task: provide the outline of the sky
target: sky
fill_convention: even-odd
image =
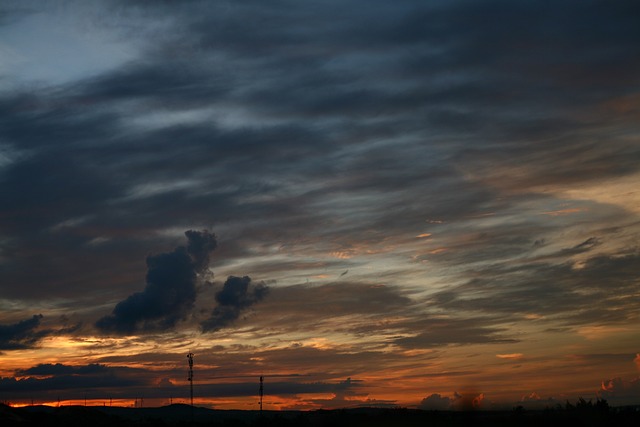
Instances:
[[[610,405],[640,404],[640,31],[638,1],[382,0],[160,1],[3,1],[0,9],[0,401],[16,403],[154,406],[189,402],[187,353],[194,353],[194,404],[221,409],[258,409],[258,378],[264,376],[264,408],[271,410],[385,406],[431,409],[545,407],[579,399],[606,399]]]

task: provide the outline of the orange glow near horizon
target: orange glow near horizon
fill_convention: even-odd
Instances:
[[[7,402],[8,406],[15,407],[42,406],[54,407],[75,406],[94,406],[133,407],[139,407],[137,403],[138,399],[85,399],[60,399],[62,400],[50,401],[38,401],[36,400]],[[150,405],[150,407],[154,407],[157,405]]]
[[[415,407],[427,396],[436,393],[450,398],[470,385],[484,395],[483,405],[512,401],[534,393],[546,399],[560,388],[568,395],[594,396],[603,380],[601,373],[607,366],[604,361],[599,365],[585,357],[571,356],[591,344],[606,348],[608,341],[632,332],[627,328],[595,328],[575,330],[573,341],[567,340],[544,355],[535,348],[512,344],[500,346],[503,352],[495,352],[496,346],[491,344],[477,345],[472,348],[455,347],[403,350],[391,347],[383,353],[397,358],[383,366],[370,365],[367,372],[358,365],[352,365],[361,371],[356,375],[348,373],[349,365],[345,365],[343,373],[322,377],[299,378],[293,382],[308,383],[321,382],[337,385],[351,376],[356,387],[352,389],[354,394],[310,393],[288,396],[269,396],[269,381],[265,388],[264,409],[269,410],[299,409],[306,410],[344,406],[374,405],[378,402],[393,402],[396,406]],[[222,409],[256,409],[258,400],[256,383],[256,396],[234,397],[215,397],[198,396],[198,387],[213,386],[227,375],[239,375],[229,382],[245,383],[248,379],[274,370],[284,375],[331,370],[331,361],[320,358],[304,369],[302,361],[274,359],[275,355],[283,355],[291,349],[305,349],[318,356],[336,353],[348,358],[350,352],[359,348],[358,337],[314,335],[297,341],[297,348],[277,339],[263,350],[236,348],[238,368],[233,372],[220,374],[222,363],[215,352],[203,349],[197,353],[195,405]],[[168,359],[144,360],[147,353],[133,354],[120,347],[116,354],[127,357],[118,362],[100,360],[103,355],[88,351],[74,359],[62,351],[62,358],[56,358],[50,344],[63,342],[64,338],[60,337],[40,349],[27,351],[18,358],[17,353],[3,354],[3,376],[19,380],[29,377],[44,379],[48,376],[23,375],[17,377],[14,371],[47,363],[75,367],[96,363],[107,367],[143,369],[152,384],[172,386],[182,395],[137,399],[87,398],[86,405],[91,406],[156,407],[176,403],[188,404],[188,381],[175,372],[186,372],[186,364],[181,353],[165,354]],[[85,405],[84,399],[41,400],[34,394],[34,404],[52,406]],[[640,368],[640,353],[628,360],[628,368],[620,373],[628,378]],[[14,400],[8,396],[13,406],[30,406],[31,399]],[[470,368],[471,364],[484,366],[481,372]],[[147,343],[139,347],[150,348],[158,344]],[[562,368],[563,377],[553,375]],[[235,340],[227,342],[234,349]],[[103,395],[108,397],[109,391],[105,388]],[[393,327],[394,321],[384,327]]]

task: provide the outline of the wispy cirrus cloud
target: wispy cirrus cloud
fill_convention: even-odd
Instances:
[[[458,310],[508,314],[535,313],[554,316],[569,325],[607,324],[626,323],[636,310],[636,302],[632,296],[636,287],[635,265],[639,256],[635,253],[612,256],[602,255],[588,258],[577,267],[572,261],[560,264],[542,263],[494,269],[489,267],[484,276],[482,269],[476,271],[475,278],[455,289],[449,289],[434,296],[433,302],[451,310]],[[502,299],[496,299],[491,296],[500,294]],[[619,299],[626,296],[624,304]]]

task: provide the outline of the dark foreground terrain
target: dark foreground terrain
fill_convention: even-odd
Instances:
[[[70,406],[57,408],[42,406],[15,408],[0,404],[0,426],[6,427],[51,426],[71,427],[78,426],[98,427],[141,426],[218,426],[225,427],[262,426],[310,426],[351,427],[400,426],[404,427],[423,426],[542,426],[546,427],[563,426],[613,426],[636,427],[640,425],[640,407],[617,408],[555,409],[536,411],[519,409],[510,411],[426,411],[400,408],[392,409],[367,408],[335,410],[323,410],[306,412],[290,411],[273,412],[212,410],[205,408],[192,408],[186,405],[173,405],[157,408],[96,407]]]

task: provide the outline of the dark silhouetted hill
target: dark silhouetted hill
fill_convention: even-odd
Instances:
[[[617,427],[636,427],[640,425],[640,407],[631,407],[600,410],[595,407],[560,407],[544,410],[526,410],[520,407],[510,411],[431,411],[401,408],[364,408],[333,410],[301,411],[263,411],[215,410],[199,407],[192,408],[187,405],[179,404],[156,408],[142,408],[65,406],[57,408],[41,406],[15,408],[0,404],[0,426],[5,427],[77,427],[130,427],[139,426],[177,427],[184,426],[255,427],[396,427],[451,427],[490,426],[495,427],[508,426],[531,427],[535,426],[554,427],[579,426],[588,427],[606,426]]]

